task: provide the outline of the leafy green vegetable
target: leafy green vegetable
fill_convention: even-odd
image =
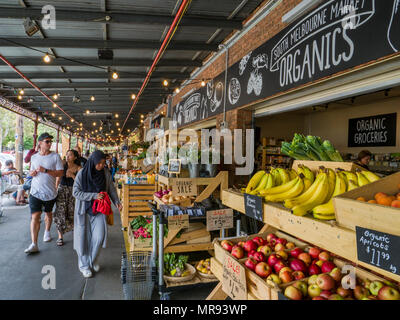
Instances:
[[[178,268],[182,271],[186,270],[185,269],[185,264],[187,263],[189,256],[182,255],[176,256],[175,253],[166,253],[168,254],[164,254],[164,273],[167,274],[175,274],[175,272],[171,272],[174,270]]]

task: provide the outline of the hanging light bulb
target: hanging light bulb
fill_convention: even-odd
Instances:
[[[141,123],[143,123],[143,119],[141,119]]]
[[[78,125],[83,126],[82,122]]]
[[[18,100],[22,100],[23,99],[22,95],[18,95]]]
[[[93,122],[93,126],[96,126],[96,122]]]
[[[201,86],[203,87],[207,84],[206,83],[203,79],[201,82]]]
[[[119,129],[118,127],[118,131],[121,131],[120,127]]]
[[[58,105],[54,103],[53,106],[53,108],[56,108],[57,106]]]
[[[55,117],[55,113],[50,114],[54,117]]]
[[[119,126],[120,125],[119,122],[116,122],[116,126]]]
[[[49,63],[51,61],[51,57],[47,54],[43,57],[43,61],[46,63]]]
[[[136,97],[136,95],[134,94],[133,95],[132,93],[131,98],[133,101]]]
[[[91,112],[88,110],[86,110],[86,114],[89,114]]]
[[[178,94],[180,91],[179,87],[178,89],[177,87],[175,90],[175,94],[176,92]]]
[[[24,94],[24,90],[22,89],[20,89],[19,94],[22,95]]]
[[[62,116],[58,116],[60,117],[57,119],[62,120]]]
[[[145,115],[141,114],[141,118],[144,118],[144,116]]]
[[[163,82],[163,86],[167,87],[169,84],[168,80],[165,79]]]
[[[71,119],[72,124],[74,121],[74,119]]]
[[[95,101],[95,97],[93,96],[91,96],[90,99],[92,102]]]
[[[115,133],[114,132],[114,130],[111,130],[111,134]]]
[[[119,114],[115,114],[115,118],[119,118]]]
[[[115,80],[119,78],[119,77],[118,73],[114,71],[112,74],[112,78]]]
[[[53,97],[54,100],[57,100],[59,96],[57,95],[59,94],[54,94]]]

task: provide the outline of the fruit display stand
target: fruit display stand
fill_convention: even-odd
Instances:
[[[353,173],[356,169],[360,169],[364,170],[363,168],[359,166],[352,162],[343,162],[325,161],[321,161],[301,160],[295,160],[292,165],[292,169],[297,170],[299,166],[303,165],[307,167],[314,172],[317,172],[320,167],[322,166],[326,168],[329,168],[334,170],[338,168],[342,169],[346,171],[353,171]]]
[[[274,227],[295,237],[322,248],[340,256],[350,261],[355,262],[357,261],[356,231],[338,226],[336,222],[330,222],[318,220],[307,216],[294,216],[291,211],[280,204],[263,202],[263,221],[266,225]],[[221,199],[223,204],[245,214],[244,197],[242,193],[230,189],[228,190],[223,190]],[[400,281],[400,276],[363,262],[359,261],[359,265],[371,270],[396,281]]]
[[[127,228],[130,221],[135,217],[142,215],[142,216],[151,215],[152,213],[147,204],[149,201],[153,200],[153,196],[155,188],[155,184],[123,184],[122,193],[122,199],[123,209],[121,212],[121,220],[123,228]]]

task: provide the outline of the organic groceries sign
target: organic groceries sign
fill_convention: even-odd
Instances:
[[[400,275],[400,258],[398,254],[400,246],[400,237],[393,235],[372,230],[356,226],[357,252],[358,260],[395,274]]]
[[[212,231],[226,229],[233,228],[233,210],[231,209],[221,209],[223,210],[219,210],[207,211],[207,231]]]
[[[227,254],[226,253],[224,260],[223,269],[222,290],[227,294],[234,300],[247,300],[247,291],[245,271],[243,267],[240,264]]]
[[[392,113],[390,114],[385,114],[361,118],[349,119],[349,124],[348,147],[360,147],[369,146],[373,147],[384,146],[396,146],[397,115],[397,113]]]
[[[199,89],[173,107],[173,120],[177,121],[179,127],[214,116],[223,112],[224,93],[226,93],[226,110],[230,110],[262,100],[274,95],[338,73],[393,54],[400,50],[400,13],[398,0],[379,1],[375,0],[331,0],[325,1],[311,12],[305,15],[260,46],[249,53],[228,69],[226,89],[224,79],[225,71],[208,82],[206,86]]]

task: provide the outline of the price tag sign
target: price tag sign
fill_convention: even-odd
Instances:
[[[219,210],[207,211],[207,231],[211,231],[234,228],[233,227],[233,210],[231,209],[221,209],[223,210]]]
[[[243,267],[236,261],[233,258],[226,254],[224,259],[223,272],[222,286],[222,290],[227,294],[234,300],[247,300],[247,291],[245,271]]]
[[[400,237],[393,235],[372,230],[356,226],[357,248],[357,252],[358,260],[400,276],[400,257],[398,253],[400,246]]]
[[[172,180],[172,195],[175,196],[196,196],[197,194],[197,181],[196,179],[186,178],[177,178]]]
[[[244,202],[245,210],[245,214],[248,216],[260,221],[263,221],[263,207],[262,198],[255,195],[245,194],[244,193],[244,198],[245,204]]]
[[[168,216],[168,228],[172,230],[180,229],[189,228],[189,215],[187,214],[184,214],[180,215]]]

